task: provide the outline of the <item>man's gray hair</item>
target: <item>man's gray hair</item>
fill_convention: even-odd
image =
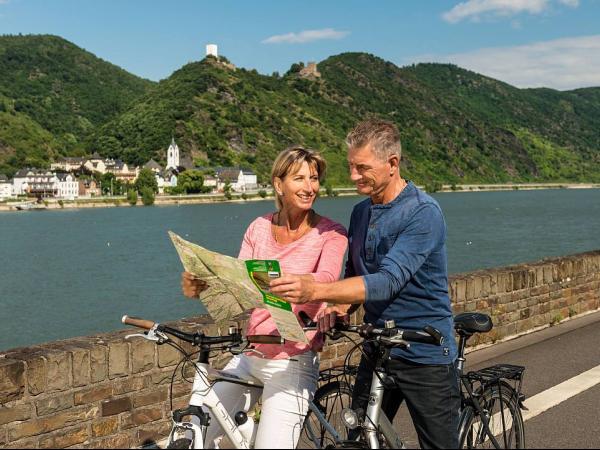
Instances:
[[[349,149],[358,149],[370,144],[373,152],[379,160],[386,161],[391,155],[397,155],[400,160],[402,148],[401,147],[400,134],[398,129],[393,123],[379,119],[371,119],[360,122],[347,136],[346,143]]]

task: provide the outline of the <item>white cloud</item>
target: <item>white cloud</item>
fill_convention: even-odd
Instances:
[[[575,8],[579,6],[579,0],[468,0],[457,5],[449,11],[445,12],[442,16],[444,20],[450,23],[457,23],[466,19],[477,22],[487,18],[508,17],[523,13],[536,14],[540,14],[549,9],[551,5],[555,1],[563,5]]]
[[[412,60],[415,62],[435,62],[452,63],[464,68],[498,79],[518,87],[548,87],[560,90],[566,90],[583,87],[600,86],[600,34],[589,36],[575,37],[534,43],[527,45],[511,47],[486,48],[470,52],[441,56],[425,55]]]
[[[298,33],[289,33],[281,35],[274,35],[262,41],[262,43],[267,44],[292,43],[292,44],[301,43],[307,43],[322,40],[335,39],[333,40],[341,39],[348,35],[350,32],[342,31],[338,31],[331,28],[325,28],[327,29],[313,30],[305,30]]]

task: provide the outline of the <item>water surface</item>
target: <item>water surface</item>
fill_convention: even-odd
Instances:
[[[159,321],[172,320],[205,312],[200,303],[185,299],[180,293],[179,281],[181,265],[166,232],[171,229],[183,237],[219,252],[236,257],[244,230],[255,217],[273,210],[272,200],[259,202],[176,206],[68,210],[9,213],[0,213],[0,323],[4,324],[0,337],[0,349],[4,349],[70,337],[120,329],[120,317],[124,314],[137,315]],[[444,210],[448,227],[448,256],[450,273],[493,267],[592,250],[600,249],[600,190],[545,190],[531,191],[442,193],[434,195]],[[347,225],[352,206],[361,200],[358,196],[332,199],[324,198],[317,201],[317,211]]]

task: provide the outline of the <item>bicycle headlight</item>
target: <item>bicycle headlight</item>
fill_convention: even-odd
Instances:
[[[357,413],[353,409],[349,408],[344,408],[341,413],[341,418],[344,425],[349,429],[356,429],[359,425],[359,418]]]

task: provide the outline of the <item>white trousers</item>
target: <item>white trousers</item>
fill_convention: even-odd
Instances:
[[[223,382],[215,384],[213,388],[227,410],[232,416],[239,411],[248,412],[258,400],[262,392],[262,405],[254,449],[273,448],[292,449],[296,447],[308,408],[309,401],[313,398],[317,385],[319,370],[319,357],[315,352],[310,351],[303,354],[294,356],[289,359],[275,360],[243,355],[235,356],[224,369],[225,372],[244,378],[254,378],[263,384],[264,390]],[[223,434],[221,427],[213,418],[208,429],[205,444],[209,448],[217,446]]]

